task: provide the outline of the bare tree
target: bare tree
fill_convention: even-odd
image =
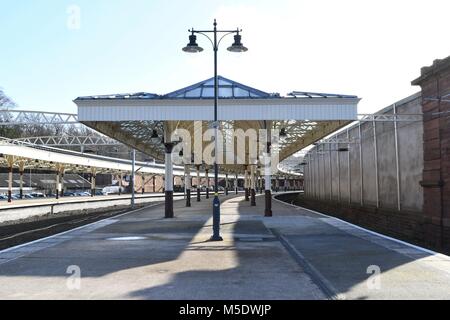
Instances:
[[[1,87],[0,90],[0,109],[5,110],[6,108],[6,110],[17,107],[17,104],[10,98],[6,95],[2,89]]]

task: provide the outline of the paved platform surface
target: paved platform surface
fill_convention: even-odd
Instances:
[[[101,200],[110,200],[127,199],[131,199],[131,194],[123,194],[119,196],[120,195],[94,196],[96,197],[84,196],[71,197],[69,196],[61,197],[57,199],[53,197],[45,198],[26,199],[18,200],[13,200],[10,204],[5,200],[0,200],[0,209],[20,208],[30,206],[40,205],[55,204],[60,204],[76,202],[81,202],[85,201],[88,202],[92,201],[93,202]],[[139,193],[136,193],[135,198],[148,197],[164,197],[164,193],[147,193],[143,195]],[[173,194],[176,196],[183,196],[183,192],[178,192]]]
[[[193,199],[191,208],[184,208],[184,201],[175,201],[175,219],[162,219],[164,206],[158,205],[109,219],[50,238],[12,249],[0,252],[0,299],[326,299],[332,297],[343,299],[450,299],[450,261],[448,257],[424,251],[368,233],[335,219],[273,201],[274,218],[263,218],[264,197],[257,197],[257,207],[252,207],[241,195],[222,197],[222,230],[223,242],[208,242],[211,232],[211,202],[204,200],[199,204]],[[381,275],[374,277],[373,272],[378,270]],[[75,277],[79,270],[81,277]]]

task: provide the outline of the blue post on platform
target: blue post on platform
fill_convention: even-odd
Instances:
[[[220,201],[218,195],[218,193],[216,193],[213,200],[213,234],[210,240],[213,241],[222,241],[223,239],[220,235]]]

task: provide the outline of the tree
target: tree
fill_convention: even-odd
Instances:
[[[0,110],[7,110],[18,107],[17,106],[17,104],[10,98],[6,95],[2,89],[1,87],[0,89]],[[0,126],[0,136],[9,138],[17,136],[20,134],[20,128],[14,127],[10,127]],[[0,122],[4,122],[3,121],[2,117],[0,117]]]
[[[6,95],[2,89],[1,87],[0,90],[0,109],[6,110],[17,107],[17,104],[10,98]]]

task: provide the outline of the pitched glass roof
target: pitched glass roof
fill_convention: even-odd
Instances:
[[[279,95],[270,94],[228,79],[218,75],[219,97],[220,99],[229,98],[236,98],[240,99],[245,98],[264,98],[279,97]],[[214,77],[190,86],[174,91],[163,96],[163,98],[178,98],[187,99],[191,98],[196,99],[210,99],[214,98]]]
[[[126,100],[161,99],[214,99],[214,77],[195,84],[172,92],[164,95],[144,92],[120,94],[100,95],[79,97],[75,100],[108,100],[112,99],[117,100],[128,99]],[[268,93],[242,84],[218,75],[218,93],[220,99],[254,99],[281,98],[280,94],[276,93]],[[294,91],[287,95],[292,98],[357,98],[357,96],[343,95]]]
[[[155,99],[160,97],[159,95],[151,93],[143,92],[140,92],[136,93],[115,94],[107,95],[101,95],[89,96],[79,97],[75,100],[82,100],[103,99]]]

